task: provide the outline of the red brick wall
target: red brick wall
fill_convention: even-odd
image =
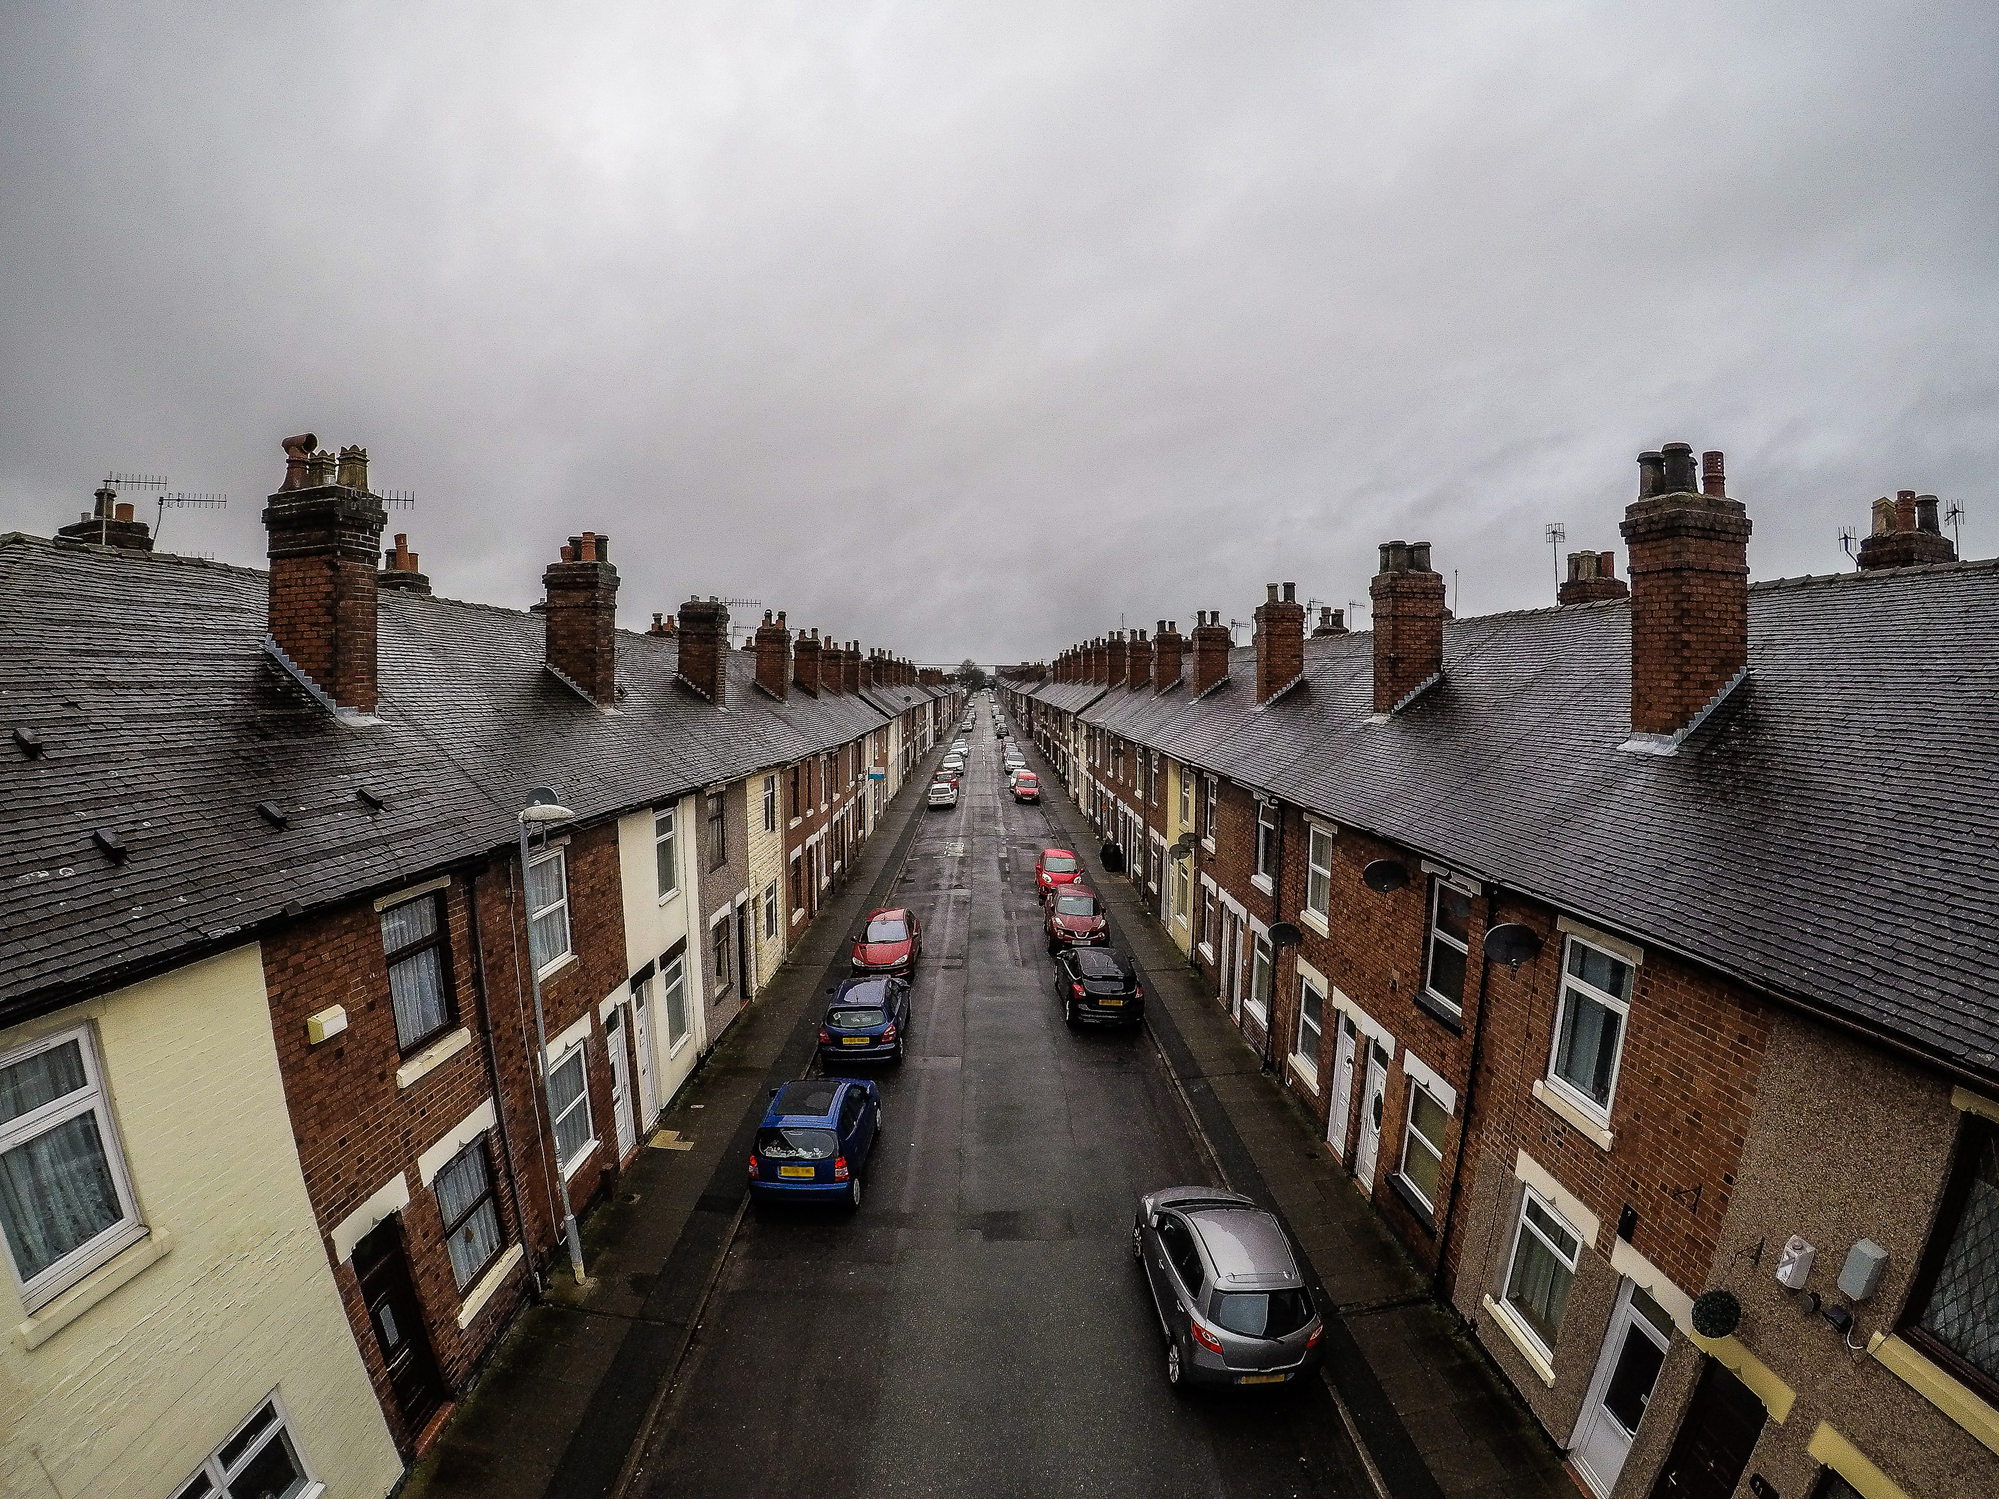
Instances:
[[[1670,734],[1685,726],[1747,662],[1747,539],[1752,528],[1739,501],[1678,492],[1630,505],[1621,529],[1629,547],[1632,644],[1631,727],[1639,733]]]
[[[376,576],[373,564],[321,555],[271,559],[269,630],[277,643],[296,664],[339,705],[372,713],[377,705]]]

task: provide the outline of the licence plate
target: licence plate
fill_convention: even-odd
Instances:
[[[809,1179],[815,1176],[817,1169],[811,1166],[784,1165],[779,1168],[780,1176],[786,1178],[802,1178]]]
[[[1121,1006],[1125,1001],[1121,998],[1101,998],[1095,1001],[1097,1005],[1106,1007]]]
[[[868,1044],[871,1038],[863,1036],[848,1036],[842,1038],[842,1044],[852,1046]]]
[[[1288,1377],[1285,1373],[1274,1373],[1272,1374],[1247,1374],[1239,1377],[1239,1383],[1244,1385],[1276,1383],[1285,1382]]]

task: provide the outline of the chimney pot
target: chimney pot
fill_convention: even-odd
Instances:
[[[1283,585],[1283,602],[1290,603],[1295,601],[1295,583],[1287,581]]]
[[[134,506],[128,502],[120,502],[115,506],[114,517],[117,521],[124,523],[132,523],[134,516]]]
[[[1895,503],[1883,495],[1875,501],[1871,507],[1871,535],[1884,535],[1892,533],[1895,529]]]
[[[1916,499],[1917,529],[1930,534],[1940,534],[1938,498],[1935,494],[1919,494]]]
[[[1279,601],[1279,584],[1275,582],[1266,584],[1267,590],[1266,602],[1275,603]]]
[[[1703,493],[1712,498],[1725,498],[1724,453],[1719,450],[1710,450],[1702,454],[1703,475],[1702,480]]]
[[[281,445],[286,455],[286,475],[279,492],[286,492],[307,487],[307,473],[310,456],[319,441],[314,433],[305,433],[283,439]]]
[[[339,449],[336,482],[341,486],[364,492],[369,491],[367,450],[358,446],[348,446]]]
[[[1897,491],[1895,506],[1895,530],[1905,532],[1917,530],[1916,515],[1916,493],[1912,490]]]
[[[1640,452],[1637,458],[1639,469],[1639,500],[1647,499],[1664,492],[1664,455],[1657,451]]]
[[[1664,467],[1664,481],[1667,493],[1694,493],[1696,489],[1693,454],[1690,445],[1682,442],[1664,444],[1661,450]]]

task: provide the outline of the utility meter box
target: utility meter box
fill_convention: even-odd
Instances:
[[[1805,1286],[1815,1259],[1815,1247],[1797,1235],[1792,1235],[1781,1249],[1775,1274],[1778,1282],[1789,1290],[1800,1290]]]
[[[1856,1302],[1871,1296],[1877,1288],[1888,1259],[1887,1250],[1870,1239],[1863,1238],[1852,1246],[1838,1281],[1840,1291],[1849,1299]]]

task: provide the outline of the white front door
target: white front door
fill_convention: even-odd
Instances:
[[[1599,1499],[1609,1495],[1624,1465],[1669,1345],[1673,1323],[1656,1301],[1627,1277],[1614,1310],[1597,1368],[1570,1450],[1576,1466]]]
[[[1343,1165],[1347,1157],[1347,1146],[1350,1135],[1350,1113],[1359,1038],[1351,1016],[1342,1011],[1338,1015],[1338,1026],[1334,1056],[1334,1092],[1328,1124],[1327,1141]]]
[[[1383,1117],[1387,1068],[1392,1054],[1377,1040],[1370,1043],[1363,1098],[1360,1140],[1355,1162],[1355,1177],[1362,1190],[1372,1192]]]
[[[625,1035],[624,1010],[621,1006],[613,1009],[605,1023],[613,1075],[613,1095],[612,1100],[618,1155],[620,1161],[634,1148],[636,1141],[632,1112],[630,1069]]]
[[[647,979],[632,995],[633,1036],[638,1063],[640,1112],[640,1130],[650,1129],[659,1108],[653,1065],[654,1059],[650,1004],[651,979]]]
[[[1232,1018],[1239,1017],[1239,987],[1238,982],[1239,950],[1239,928],[1233,912],[1226,912],[1223,921],[1222,988]]]

